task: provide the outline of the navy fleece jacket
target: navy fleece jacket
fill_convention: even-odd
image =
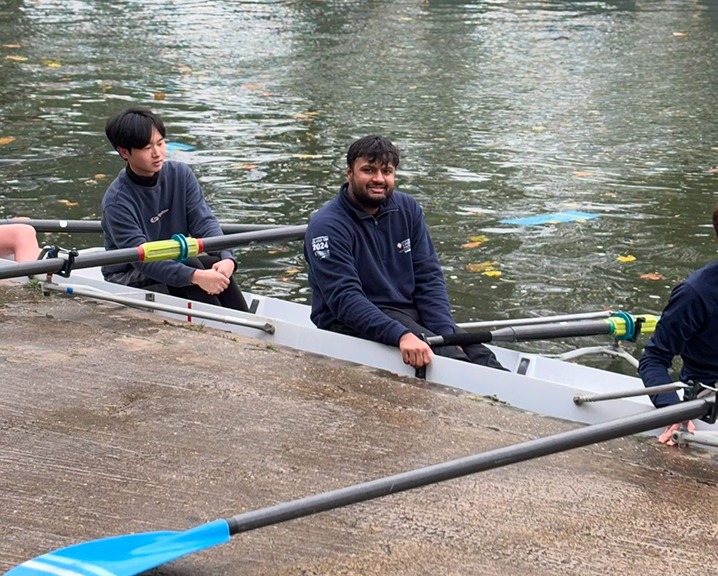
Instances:
[[[455,326],[451,314],[444,277],[419,204],[409,195],[395,191],[374,216],[368,215],[351,201],[346,183],[341,189],[339,195],[317,211],[310,220],[305,238],[305,256],[309,270],[309,283],[312,289],[312,320],[319,328],[328,329],[336,320],[368,339],[396,346],[400,338],[407,330],[402,324],[383,313],[378,307],[415,308],[419,312],[424,326],[436,334],[454,334]]]
[[[691,381],[712,384],[718,379],[718,260],[692,273],[685,281],[674,288],[656,327],[655,332],[646,345],[643,356],[640,361],[638,371],[644,383],[647,387],[671,383],[669,371],[675,356],[680,356],[683,363],[679,378],[684,382]],[[651,398],[657,407],[678,403],[679,399],[677,393],[665,393]]]
[[[132,181],[124,168],[106,191],[102,203],[102,224],[106,250],[135,247],[145,242],[170,239],[174,234],[203,238],[222,235],[221,227],[204,198],[200,185],[190,167],[180,162],[166,161],[154,186],[143,186]],[[107,280],[118,274],[124,274],[123,284],[142,285],[148,279],[176,287],[189,286],[191,275],[196,269],[173,260],[148,263],[121,264],[102,267],[102,272]],[[232,251],[219,252],[221,258],[232,258]]]

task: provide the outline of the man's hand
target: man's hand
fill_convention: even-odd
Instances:
[[[672,437],[675,432],[683,431],[694,432],[695,430],[695,426],[692,421],[675,424],[666,428],[666,430],[658,437],[658,441],[669,446],[677,445],[676,444]]]
[[[221,272],[213,268],[208,270],[195,270],[191,277],[191,283],[198,286],[208,294],[211,295],[217,295],[224,291],[229,285],[229,279]]]
[[[234,260],[230,259],[224,259],[217,262],[213,265],[213,270],[217,271],[229,279],[232,275],[235,269],[235,264]]]
[[[404,363],[410,365],[415,368],[421,368],[430,364],[433,353],[430,346],[412,333],[406,333],[399,339],[399,348],[401,352]]]

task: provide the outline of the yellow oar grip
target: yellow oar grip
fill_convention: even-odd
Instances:
[[[186,254],[182,254],[183,249],[181,241],[175,240],[164,240],[147,242],[138,247],[140,254],[140,261],[147,262],[175,259],[179,259],[184,260],[189,257],[197,256],[201,251],[201,241],[195,238],[187,237],[185,239],[187,250]]]
[[[652,334],[655,330],[659,317],[651,314],[633,315],[632,317],[634,326],[640,318],[641,319],[640,330],[640,334]],[[627,322],[625,318],[618,316],[620,317],[612,317],[608,319],[609,324],[611,329],[610,334],[619,338],[627,335]]]

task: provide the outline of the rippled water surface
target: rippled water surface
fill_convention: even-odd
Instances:
[[[169,128],[168,140],[196,147],[173,155],[193,166],[214,209],[223,222],[302,224],[342,184],[345,149],[354,138],[377,131],[396,141],[403,153],[397,187],[414,194],[423,205],[443,263],[458,321],[482,320],[624,308],[633,312],[660,311],[673,284],[714,257],[716,242],[709,219],[716,200],[718,137],[715,111],[718,88],[718,1],[408,1],[192,1],[8,0],[0,6],[0,216],[27,215],[36,218],[98,218],[101,195],[122,164],[103,137],[105,119],[130,104],[145,104],[160,112]],[[303,302],[309,297],[300,243],[242,249],[239,279],[249,289]],[[503,220],[572,210],[598,216],[588,220],[528,227],[505,224]],[[80,247],[101,244],[99,237],[58,235],[46,240]],[[654,272],[660,280],[640,278]]]

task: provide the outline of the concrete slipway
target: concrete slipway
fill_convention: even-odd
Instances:
[[[166,529],[184,530],[207,521],[569,429],[575,425],[544,418],[464,394],[285,349],[277,349],[215,331],[198,331],[167,323],[157,316],[91,301],[44,297],[14,285],[0,285],[0,574],[26,559],[73,543],[118,534]],[[718,533],[718,464],[712,454],[664,447],[651,440],[631,437],[519,464],[234,536],[233,541],[157,568],[153,573],[165,575],[527,575],[621,575],[714,574]]]

